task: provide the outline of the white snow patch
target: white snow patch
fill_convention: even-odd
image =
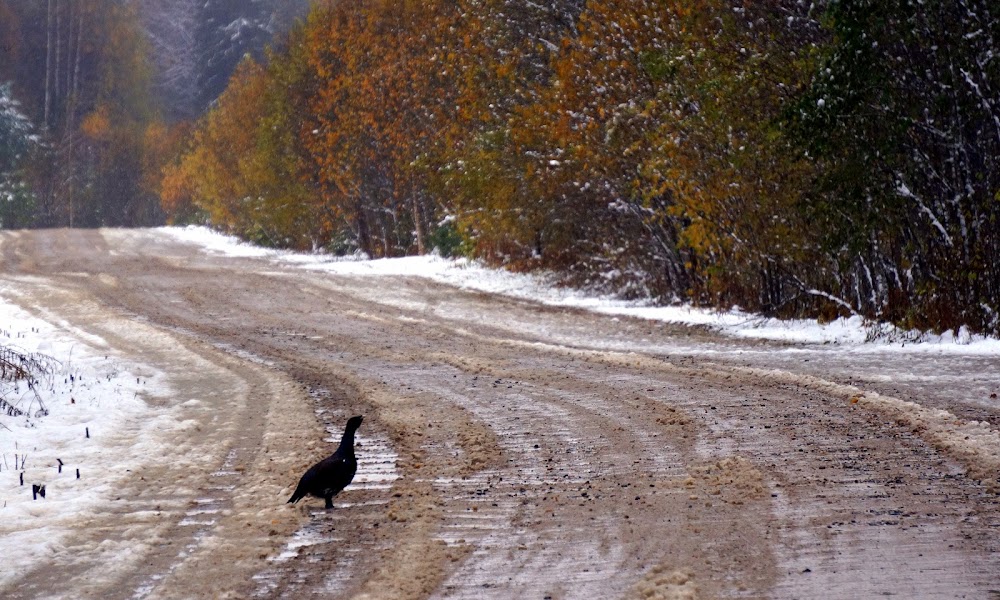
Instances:
[[[143,398],[168,394],[159,374],[146,366],[132,363],[110,354],[105,341],[74,328],[37,318],[4,299],[14,291],[0,283],[0,345],[24,353],[42,353],[55,359],[54,372],[36,386],[47,414],[39,413],[39,404],[25,382],[0,382],[0,392],[7,401],[28,413],[19,417],[0,412],[0,547],[4,548],[4,568],[0,570],[0,588],[23,575],[42,557],[62,552],[64,536],[75,526],[105,505],[115,492],[117,483],[148,456],[162,454],[166,449],[156,444],[150,429],[164,424]],[[45,485],[46,496],[33,501],[32,484]],[[19,482],[23,471],[24,485]]]
[[[158,229],[180,240],[195,243],[211,252],[228,256],[243,257],[265,257],[277,255],[278,252],[243,242],[237,238],[225,235],[205,227],[190,226],[186,227],[167,227]]]

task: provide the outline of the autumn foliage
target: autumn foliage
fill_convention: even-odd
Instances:
[[[625,296],[743,308],[779,316],[806,315],[825,318],[854,314],[937,330],[967,326],[980,331],[1000,331],[997,214],[1000,75],[989,52],[1000,35],[999,17],[984,0],[958,4],[857,1],[831,3],[640,0],[568,1],[535,4],[505,0],[401,1],[324,1],[261,63],[245,61],[218,102],[195,127],[186,150],[165,169],[161,185],[162,208],[176,221],[204,220],[265,245],[394,256],[432,251],[461,252],[516,269],[551,269],[573,284],[614,291]],[[103,130],[100,112],[85,118],[83,130],[97,141]]]

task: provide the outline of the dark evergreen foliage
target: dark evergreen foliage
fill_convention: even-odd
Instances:
[[[271,43],[276,34],[286,31],[296,17],[304,16],[309,0],[256,0],[252,2],[241,0],[207,0],[200,4],[195,20],[196,25],[194,37],[197,66],[197,83],[198,105],[204,110],[221,94],[240,61],[247,55],[258,61],[262,60],[266,46]]]
[[[943,330],[967,325],[977,330],[997,331],[1000,326],[1000,271],[996,257],[1000,255],[1000,202],[1000,65],[995,54],[1000,37],[1000,11],[992,1],[851,0],[831,3],[826,20],[834,37],[810,88],[793,117],[800,140],[820,165],[818,187],[803,194],[803,209],[814,218],[821,245],[838,267],[838,292],[861,313],[919,327]]]

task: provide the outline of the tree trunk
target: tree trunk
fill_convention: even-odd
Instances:
[[[71,85],[68,79],[67,86],[71,90],[69,100],[66,129],[68,133],[68,191],[69,213],[69,227],[74,228],[75,213],[74,209],[75,175],[75,145],[76,141],[75,130],[75,124],[78,98],[80,63],[80,58],[82,47],[83,17],[83,10],[81,6],[79,13],[77,28],[77,39]],[[72,51],[72,38],[70,38],[69,47]],[[70,17],[72,25],[72,12]],[[67,67],[67,72],[71,71]]]
[[[53,92],[53,98],[56,103],[60,98],[60,91],[59,80],[61,57],[61,22],[59,0],[55,0],[55,16],[56,24],[55,29],[56,37],[54,49],[55,59],[53,78],[54,85]]]
[[[74,110],[77,108],[78,98],[82,45],[82,41],[84,25],[84,10],[82,5],[79,10],[77,37],[77,43],[75,53],[75,61],[73,74],[72,87],[73,106]],[[75,115],[72,117],[75,119]]]
[[[358,198],[355,205],[357,224],[357,232],[359,248],[371,258],[373,255],[373,250],[370,229],[365,209],[362,202]]]
[[[48,129],[51,109],[51,92],[52,70],[52,37],[53,15],[53,0],[48,0],[47,19],[46,54],[45,86],[45,100],[43,122],[43,128]]]
[[[425,243],[425,230],[423,221],[421,208],[417,193],[411,188],[411,203],[417,246],[418,255],[425,255],[427,250]]]

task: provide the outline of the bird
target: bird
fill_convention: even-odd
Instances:
[[[332,498],[345,488],[352,481],[357,469],[357,461],[354,450],[354,441],[355,433],[362,423],[363,416],[353,416],[348,421],[342,439],[338,448],[333,454],[309,468],[301,478],[293,494],[286,503],[295,503],[307,495],[311,495],[325,500],[325,509],[333,508]]]

